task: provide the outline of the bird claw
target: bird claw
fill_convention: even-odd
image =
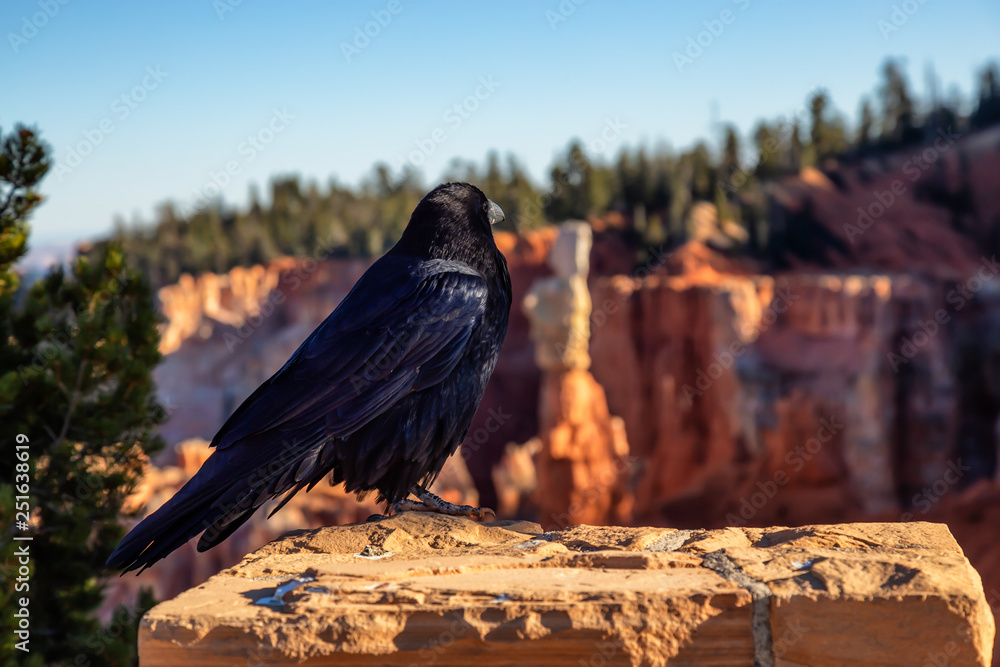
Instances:
[[[476,518],[482,520],[496,520],[496,513],[491,508],[485,507],[480,508],[472,508],[473,514],[471,515]]]
[[[387,516],[394,516],[407,511],[426,511],[429,509],[422,503],[416,502],[408,499],[404,499],[391,505],[387,512]]]
[[[483,520],[496,520],[496,513],[491,509],[486,507],[480,508],[467,505],[456,505],[442,500],[443,505],[431,505],[427,506],[428,510],[454,516],[464,516],[472,519]]]
[[[461,516],[481,520],[496,520],[496,514],[491,508],[479,508],[468,505],[457,505],[447,501],[419,486],[415,486],[413,492],[417,496],[418,500],[405,499],[393,504],[389,509],[390,514],[394,515],[406,511],[416,511],[433,512],[456,516]]]

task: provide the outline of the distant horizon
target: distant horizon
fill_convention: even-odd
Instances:
[[[53,149],[53,167],[40,188],[47,199],[32,219],[31,246],[39,248],[107,235],[115,218],[150,223],[157,205],[188,206],[215,181],[226,206],[245,208],[252,185],[266,198],[272,178],[293,174],[324,187],[331,180],[356,188],[380,162],[397,174],[403,161],[419,162],[421,180],[430,187],[456,158],[482,166],[490,150],[515,156],[535,183],[544,184],[553,159],[575,137],[597,144],[609,122],[624,128],[594,158],[608,162],[626,147],[666,145],[678,153],[703,140],[715,151],[725,123],[733,123],[747,146],[754,125],[802,109],[810,92],[823,87],[850,130],[856,127],[861,97],[873,97],[886,58],[903,63],[911,91],[921,100],[929,99],[928,67],[934,71],[940,97],[973,98],[978,71],[996,57],[995,37],[1000,27],[1000,7],[984,1],[957,4],[844,2],[836,6],[765,6],[746,0],[691,7],[589,2],[482,4],[474,7],[445,3],[419,9],[405,0],[311,7],[298,12],[272,6],[186,0],[166,8],[114,3],[86,9],[70,3],[39,19],[41,3],[13,2],[0,9],[6,44],[0,50],[10,89],[19,93],[0,110],[0,128],[8,132],[17,121],[36,126]]]

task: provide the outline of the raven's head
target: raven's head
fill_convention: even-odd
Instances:
[[[493,256],[497,251],[490,226],[504,220],[503,211],[478,188],[468,183],[453,182],[440,185],[427,194],[416,207],[400,240],[392,252],[427,258],[451,259],[465,262],[477,270],[489,272],[489,267],[493,262]]]

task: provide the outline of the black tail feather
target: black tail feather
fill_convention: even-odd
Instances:
[[[198,551],[204,551],[222,542],[240,527],[267,499],[292,489],[285,501],[314,478],[322,478],[322,471],[309,467],[310,476],[296,483],[294,474],[299,465],[297,453],[293,451],[250,474],[254,469],[249,466],[242,470],[233,468],[230,460],[233,456],[232,452],[216,450],[193,478],[162,506],[144,519],[128,533],[105,563],[107,568],[123,568],[122,574],[140,568],[140,573],[200,533],[204,532],[197,545]]]
[[[107,568],[123,568],[122,574],[140,568],[140,572],[157,562],[211,525],[221,512],[215,509],[215,502],[225,489],[203,489],[203,484],[198,484],[194,478],[165,504],[134,527],[118,546],[105,563]]]
[[[197,550],[201,552],[205,551],[217,545],[226,539],[249,519],[257,509],[256,507],[251,507],[234,516],[231,514],[213,523],[202,535],[197,545]]]

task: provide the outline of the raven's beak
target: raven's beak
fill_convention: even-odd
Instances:
[[[490,224],[493,225],[505,220],[504,214],[501,208],[496,203],[491,200],[488,200],[489,205],[488,218]]]

